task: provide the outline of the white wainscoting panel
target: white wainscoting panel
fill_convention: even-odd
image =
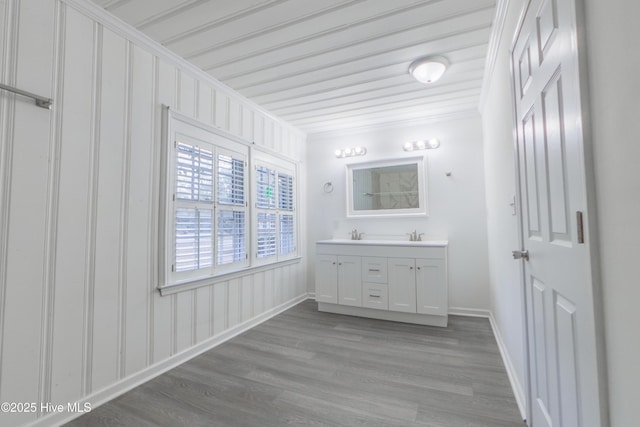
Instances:
[[[54,99],[51,111],[36,107],[31,100],[0,91],[0,401],[65,403],[111,397],[230,336],[306,295],[306,252],[301,262],[254,273],[223,282],[162,297],[157,290],[161,131],[161,105],[165,106],[301,162],[305,156],[306,136],[108,14],[101,8],[86,0],[0,0],[0,82]],[[41,413],[1,414],[0,426],[44,425],[70,417]],[[304,231],[304,194],[299,193],[300,225]],[[304,168],[300,168],[299,188],[304,188]]]

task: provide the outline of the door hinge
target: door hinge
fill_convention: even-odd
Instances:
[[[245,259],[248,259],[248,253],[245,253]]]
[[[578,244],[583,244],[585,243],[584,238],[584,229],[583,216],[583,212],[579,211],[576,212],[577,224],[577,236]]]
[[[171,269],[172,272],[175,272],[175,266],[176,265],[172,264]]]
[[[517,260],[519,259],[523,259],[527,261],[529,260],[529,254],[528,250],[523,250],[518,250],[512,251],[512,257]]]

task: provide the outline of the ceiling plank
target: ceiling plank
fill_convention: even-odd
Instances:
[[[329,133],[443,118],[476,115],[490,33],[495,13],[495,0],[203,0],[93,0],[98,4],[242,94],[308,133]],[[428,86],[417,83],[408,75],[408,67],[414,60],[428,55],[443,55],[449,60],[450,66],[441,80]]]

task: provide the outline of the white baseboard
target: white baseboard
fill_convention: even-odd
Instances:
[[[522,419],[526,420],[526,401],[524,389],[521,385],[512,362],[510,358],[493,314],[490,310],[480,309],[472,309],[456,307],[449,307],[449,314],[454,315],[475,317],[488,318],[507,373]]]
[[[490,312],[489,320],[499,349],[512,387],[515,397],[522,419],[526,420],[526,401],[524,389],[521,385],[512,362],[510,358],[498,327],[492,312]]]
[[[489,318],[491,314],[490,310],[482,309],[476,309],[457,307],[449,307],[448,312],[449,315],[453,315],[464,316],[474,317]]]
[[[191,359],[196,356],[217,346],[287,310],[310,297],[306,293],[297,297],[233,327],[192,347],[170,357],[105,388],[86,396],[78,402],[81,409],[85,403],[90,403],[93,409],[160,375],[165,372]],[[82,415],[82,413],[59,412],[38,419],[27,426],[34,427],[40,427],[64,424]]]
[[[308,295],[308,299],[312,299],[315,300],[316,298],[316,293],[314,292],[308,292],[307,295]]]

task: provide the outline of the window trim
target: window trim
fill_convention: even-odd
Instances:
[[[298,166],[297,162],[276,158],[267,153],[255,150],[252,148],[251,176],[252,192],[252,200],[251,207],[253,208],[252,219],[252,232],[254,245],[252,251],[252,265],[266,265],[296,258],[299,256],[299,249],[300,245],[299,236],[299,225],[300,221],[298,203]],[[276,216],[275,220],[276,224],[276,248],[275,255],[263,258],[258,258],[257,232],[258,224],[258,213],[274,213]],[[262,208],[257,208],[257,166],[266,167],[275,171],[275,185],[274,196],[276,200],[274,209]],[[288,254],[280,255],[280,219],[281,215],[290,215],[292,212],[294,219],[294,251]],[[279,182],[278,178],[280,173],[284,173],[292,177],[293,192],[293,211],[281,211],[279,208],[278,198],[279,192]]]
[[[157,288],[162,295],[169,295],[174,293],[209,285],[225,280],[284,265],[300,262],[299,250],[300,246],[299,235],[298,183],[299,161],[265,147],[260,147],[251,142],[229,132],[209,125],[175,111],[163,104],[162,109],[162,119],[160,160],[158,182],[159,197],[158,226],[158,283]],[[217,265],[217,208],[213,212],[213,234],[214,256],[211,274],[204,276],[192,277],[177,281],[172,281],[171,267],[173,263],[174,227],[172,203],[174,179],[172,170],[175,166],[172,161],[173,137],[178,129],[184,128],[206,132],[210,134],[214,151],[214,205],[217,205],[217,155],[226,151],[243,154],[245,161],[245,250],[248,256],[246,262]],[[271,257],[261,262],[256,262],[255,253],[257,246],[255,223],[257,219],[255,203],[254,163],[264,161],[273,165],[283,166],[293,176],[294,218],[294,239],[295,251],[287,256]],[[279,253],[279,238],[277,238],[275,254]],[[278,228],[279,215],[276,219]]]

